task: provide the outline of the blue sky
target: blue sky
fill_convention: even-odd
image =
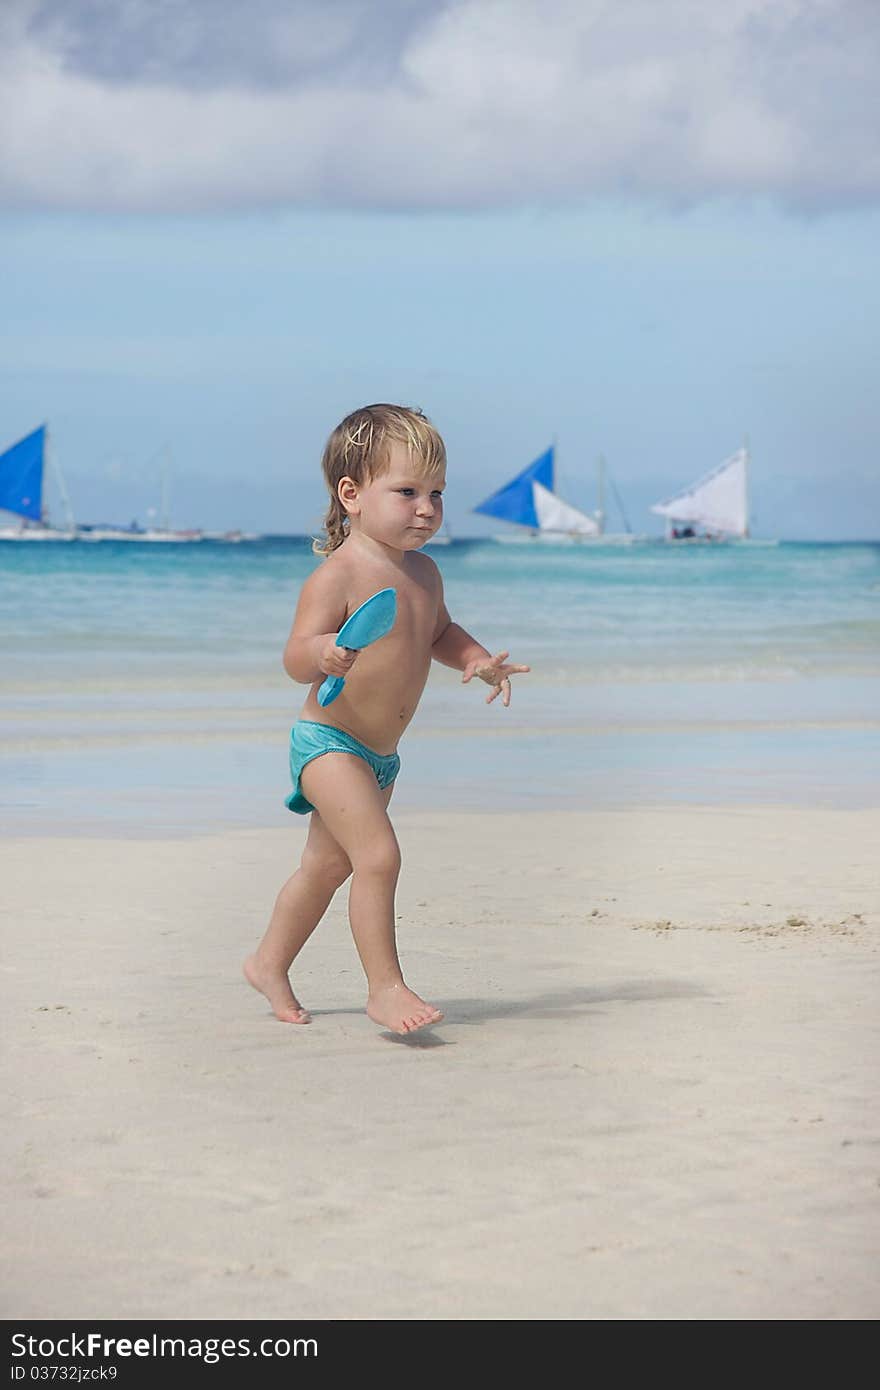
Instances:
[[[323,508],[319,456],[328,431],[349,408],[380,398],[421,405],[445,434],[450,458],[448,516],[453,534],[480,534],[493,525],[469,509],[557,439],[560,492],[588,510],[595,505],[595,459],[606,455],[635,531],[660,531],[648,505],[708,470],[750,437],[757,534],[840,539],[880,535],[880,405],[876,393],[880,291],[876,117],[861,93],[876,52],[876,11],[848,0],[737,0],[720,31],[691,35],[706,7],[621,0],[612,26],[606,6],[530,0],[313,4],[259,0],[246,44],[234,42],[236,8],[168,0],[106,8],[101,0],[57,5],[15,0],[4,19],[7,104],[0,143],[2,353],[0,443],[48,421],[78,519],[127,521],[159,503],[159,450],[169,446],[174,523],[290,532],[313,529]],[[741,93],[735,82],[747,56],[761,79]],[[784,99],[767,103],[775,63]],[[487,79],[481,44],[505,77]],[[333,109],[332,138],[311,123]],[[793,65],[811,91],[809,100],[790,84]]]

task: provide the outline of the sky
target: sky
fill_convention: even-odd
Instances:
[[[45,420],[79,522],[147,520],[168,491],[172,524],[279,532],[313,532],[325,507],[319,460],[327,434],[351,408],[382,399],[420,406],[442,431],[449,454],[447,514],[452,535],[485,534],[494,524],[470,509],[556,441],[559,492],[586,511],[595,508],[597,457],[604,455],[635,532],[661,532],[649,505],[709,470],[749,440],[755,534],[807,539],[880,537],[880,260],[880,147],[876,77],[880,64],[880,4],[866,0],[392,0],[36,0],[0,0],[0,449]]]

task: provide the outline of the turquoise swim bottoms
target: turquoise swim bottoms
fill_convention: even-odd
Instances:
[[[303,768],[312,760],[328,752],[337,751],[350,753],[360,757],[373,768],[380,790],[392,784],[399,773],[400,761],[398,754],[380,755],[345,732],[334,727],[307,720],[299,720],[292,727],[290,741],[290,768],[293,791],[285,800],[285,805],[294,813],[307,814],[315,809],[300,791],[300,779]]]

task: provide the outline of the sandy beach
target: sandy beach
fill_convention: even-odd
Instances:
[[[5,1318],[634,1319],[874,1319],[880,1312],[878,1177],[879,811],[742,807],[396,815],[405,862],[398,899],[401,953],[410,983],[446,1010],[446,1023],[407,1040],[382,1033],[363,1014],[363,981],[339,894],[294,978],[315,1019],[306,1029],[281,1025],[240,978],[239,961],[260,933],[273,896],[305,834],[305,825],[166,840],[35,837],[5,841],[0,868],[5,917],[3,1059],[7,1112],[3,1142],[6,1224],[2,1304]]]

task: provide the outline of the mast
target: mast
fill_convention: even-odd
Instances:
[[[747,434],[744,437],[744,474],[745,496],[746,523],[744,531],[744,537],[749,539],[750,533],[750,509],[749,486],[750,454],[749,438]]]
[[[162,454],[161,483],[160,526],[162,530],[166,532],[170,530],[169,509],[169,481],[170,459],[170,445],[166,444],[163,448]]]
[[[76,526],[69,496],[63,476],[55,455],[54,447],[50,446],[50,434],[48,424],[45,424],[44,455],[45,462],[54,478],[60,494],[66,529],[72,533],[76,533]],[[48,524],[43,506],[43,524]]]
[[[608,478],[610,488],[623,522],[626,534],[631,535],[632,529],[623,501],[618,489],[613,475],[609,471]]]
[[[599,535],[604,534],[606,513],[605,502],[605,461],[604,456],[600,454],[598,460],[597,493],[597,502],[596,521]]]

